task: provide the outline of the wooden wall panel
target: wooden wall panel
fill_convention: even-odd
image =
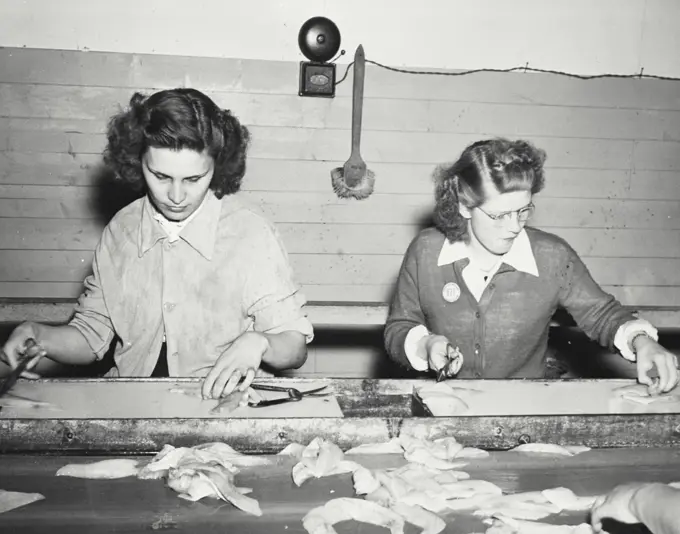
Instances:
[[[427,99],[367,98],[362,125],[365,130],[440,133],[446,132],[489,135],[639,140],[680,140],[680,111],[670,111],[585,107],[577,113],[567,106],[532,106],[526,103],[518,104],[438,101]],[[68,85],[32,85],[0,83],[0,99],[11,117],[97,121],[89,129],[101,132],[108,117],[128,101],[132,92],[127,88],[88,87]],[[301,128],[346,129],[350,128],[351,98],[340,96],[334,100],[305,98],[289,94],[259,94],[217,91],[206,91],[219,106],[230,109],[245,123],[251,125]],[[144,88],[143,92],[152,92],[152,88]]]
[[[297,223],[279,223],[277,227],[290,254],[402,255],[410,242],[421,229],[416,225],[382,224],[372,226],[370,234],[361,224]],[[680,233],[676,230],[651,230],[550,227],[551,232],[564,238],[582,257],[611,258],[680,258]],[[87,219],[37,218],[8,218],[3,221],[4,232],[0,234],[0,249],[43,250],[91,250],[97,245],[104,222]]]
[[[429,220],[432,206],[432,173],[438,163],[452,160],[472,140],[497,135],[527,138],[548,151],[546,188],[536,199],[538,209],[533,224],[564,237],[583,257],[597,281],[627,304],[645,306],[680,306],[680,98],[677,82],[609,79],[584,81],[549,75],[486,73],[467,76],[422,76],[395,73],[369,65],[366,78],[363,154],[377,178],[375,194],[363,202],[338,199],[330,188],[330,170],[348,158],[351,108],[351,74],[332,100],[297,97],[298,65],[291,63],[3,48],[0,52],[0,298],[71,298],[78,295],[94,248],[108,216],[101,207],[113,208],[120,199],[102,197],[101,153],[107,116],[126,104],[133,91],[192,85],[205,90],[222,106],[230,108],[251,129],[253,140],[243,196],[277,223],[307,297],[313,301],[386,302],[407,244]]]
[[[291,254],[291,262],[301,285],[372,285],[387,284],[396,279],[403,255],[308,254]],[[75,282],[83,280],[90,271],[92,250],[14,250],[6,254],[0,267],[0,281],[7,282],[39,281],[44,282]],[[680,286],[680,258],[599,258],[584,258],[585,263],[594,278],[604,285]]]

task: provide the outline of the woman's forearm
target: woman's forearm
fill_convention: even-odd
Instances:
[[[305,363],[307,356],[307,348],[305,335],[297,331],[285,331],[277,334],[263,334],[267,339],[269,346],[263,355],[262,361],[269,366],[278,370],[296,369],[300,367]]]
[[[40,324],[35,324],[34,326],[37,336],[36,340],[45,350],[49,359],[65,365],[87,365],[92,363],[96,360],[96,356],[93,352],[92,349],[78,329],[70,325],[52,326]],[[49,362],[44,362],[43,366],[49,365]],[[38,364],[37,371],[40,372],[40,364]]]

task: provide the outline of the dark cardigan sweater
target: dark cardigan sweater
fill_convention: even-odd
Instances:
[[[458,378],[544,378],[550,320],[557,308],[562,306],[570,313],[580,328],[592,339],[613,351],[614,338],[619,326],[636,318],[612,296],[601,289],[574,250],[562,238],[530,227],[526,228],[538,269],[539,277],[518,271],[503,262],[477,303],[462,279],[462,270],[470,263],[468,258],[437,267],[437,260],[445,239],[443,234],[434,228],[424,230],[413,240],[405,254],[384,332],[385,347],[392,360],[410,368],[404,349],[404,341],[411,328],[423,324],[430,332],[445,336],[461,350],[465,361]],[[449,281],[458,284],[462,293],[456,302],[447,302],[442,295],[442,289]]]

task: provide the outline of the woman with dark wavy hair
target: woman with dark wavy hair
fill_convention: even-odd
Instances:
[[[220,109],[208,96],[194,89],[163,90],[150,96],[134,93],[127,109],[114,116],[109,123],[105,160],[117,178],[146,194],[118,212],[105,229],[95,252],[92,275],[88,277],[71,323],[57,328],[28,322],[17,327],[3,348],[13,368],[29,338],[35,339],[47,355],[35,369],[43,372],[51,363],[87,364],[104,356],[113,341],[115,345],[113,376],[204,376],[202,396],[217,398],[238,388],[246,390],[261,366],[273,370],[296,368],[304,364],[313,329],[302,309],[305,301],[294,281],[286,252],[273,225],[240,200],[238,193],[245,172],[249,133],[228,110]]]
[[[575,251],[560,237],[526,226],[533,212],[533,196],[543,188],[545,152],[527,142],[493,139],[476,142],[467,147],[454,164],[440,167],[436,175],[434,227],[422,231],[410,244],[403,261],[384,333],[386,349],[393,360],[415,370],[436,372],[439,379],[456,376],[463,378],[545,378],[549,323],[558,306],[565,308],[589,337],[612,350],[618,349],[624,357],[637,362],[639,382],[650,385],[652,393],[668,391],[677,385],[677,358],[657,343],[657,331],[651,324],[636,317],[596,283]],[[656,383],[649,375],[655,366],[660,379]]]

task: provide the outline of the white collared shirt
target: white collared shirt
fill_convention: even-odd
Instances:
[[[480,269],[472,259],[469,246],[465,241],[452,242],[445,240],[438,257],[437,266],[442,267],[466,258],[470,259],[469,264],[462,271],[463,280],[475,299],[479,302],[484,291],[495,275],[500,267],[504,263],[522,272],[538,277],[539,272],[527,232],[523,229],[515,239],[509,251],[501,257],[495,268],[487,273]],[[630,344],[634,336],[642,332],[646,333],[656,341],[658,337],[658,332],[652,324],[643,319],[636,319],[620,326],[615,335],[614,345],[618,348],[624,358],[631,361],[635,361],[635,355],[632,350]],[[430,333],[425,325],[418,325],[410,330],[405,339],[404,344],[405,353],[413,368],[419,371],[426,371],[428,367],[427,356],[424,352],[424,347],[419,346],[419,342]]]
[[[479,301],[484,290],[500,267],[504,263],[522,272],[538,277],[539,273],[528,236],[524,229],[515,239],[509,251],[499,258],[498,264],[489,272],[484,272],[471,257],[468,244],[463,241],[453,242],[445,240],[439,255],[437,265],[440,267],[451,264],[461,259],[470,258],[470,263],[462,270],[463,280],[477,301]]]

